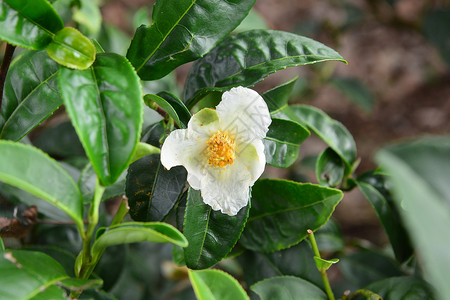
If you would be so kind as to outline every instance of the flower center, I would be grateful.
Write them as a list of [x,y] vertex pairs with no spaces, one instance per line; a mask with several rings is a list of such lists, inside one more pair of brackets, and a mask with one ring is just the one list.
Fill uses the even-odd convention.
[[208,163],[215,167],[220,167],[222,168],[229,165],[233,164],[235,157],[235,142],[228,134],[224,132],[218,131],[206,142],[208,146],[207,151]]

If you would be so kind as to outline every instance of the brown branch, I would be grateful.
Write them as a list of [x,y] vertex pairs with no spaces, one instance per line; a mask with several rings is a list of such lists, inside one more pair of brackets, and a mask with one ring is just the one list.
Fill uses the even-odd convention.
[[6,46],[4,55],[0,69],[0,109],[1,109],[3,94],[4,85],[7,73],[16,47],[6,42]]

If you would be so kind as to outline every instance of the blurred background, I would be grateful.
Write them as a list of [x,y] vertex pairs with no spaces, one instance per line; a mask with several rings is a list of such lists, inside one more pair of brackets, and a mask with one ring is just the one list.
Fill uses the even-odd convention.
[[[354,137],[361,162],[356,174],[377,168],[371,157],[376,150],[392,142],[429,134],[450,134],[450,1],[400,0],[256,0],[255,7],[236,31],[262,28],[287,31],[310,37],[338,51],[349,63],[326,62],[318,65],[290,68],[273,74],[254,88],[260,93],[298,77],[290,102],[308,104],[318,107],[335,119],[343,123]],[[186,274],[178,274],[170,263],[153,272],[148,271],[166,258],[170,261],[172,252],[162,246],[142,244],[126,249],[121,246],[107,252],[97,270],[105,280],[105,290],[111,288],[120,299],[146,299],[158,290],[163,299],[172,299],[175,294],[181,297],[189,284],[184,281],[167,285],[161,281],[160,272],[172,278],[183,278]],[[57,0],[52,3],[65,20],[73,20],[65,25],[76,26],[90,37],[97,39],[105,50],[125,54],[136,28],[142,24],[150,25],[153,1],[145,0]],[[346,193],[333,216],[345,239],[346,244],[351,244],[353,240],[360,244],[381,249],[389,242],[369,202],[356,190]],[[84,152],[62,108],[29,135],[31,142],[71,166],[84,166]],[[317,138],[311,137],[301,146],[300,159],[289,169],[278,169],[268,166],[264,177],[279,177],[301,181],[316,182],[314,171],[315,159],[326,146]],[[156,93],[165,89],[181,97],[185,79],[192,64],[185,64],[163,79],[143,84],[145,93]],[[50,225],[41,225],[38,230],[42,238],[34,243],[58,244],[72,253],[75,249],[71,245],[79,243],[71,227],[56,229]],[[82,2],[82,9],[66,9],[69,3]],[[153,292],[141,284],[154,281]],[[57,127],[59,136],[56,144],[52,130]],[[160,254],[141,260],[144,255],[150,252]],[[237,267],[231,263],[226,266],[233,272]],[[129,251],[125,264],[122,251]],[[341,274],[331,274],[332,281]],[[121,270],[126,263],[132,267]],[[5,49],[1,46],[0,57]],[[121,271],[121,279],[117,281]]]

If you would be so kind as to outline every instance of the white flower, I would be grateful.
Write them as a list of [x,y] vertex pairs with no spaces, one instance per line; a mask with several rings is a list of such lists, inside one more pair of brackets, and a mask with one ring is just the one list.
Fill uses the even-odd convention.
[[237,214],[241,208],[247,205],[250,196],[249,189],[262,174],[266,163],[262,139],[266,136],[271,120],[268,108],[262,97],[256,92],[250,89],[238,86],[223,94],[221,102],[217,105],[216,109],[204,108],[194,115],[188,123],[188,128],[173,131],[166,139],[161,150],[161,161],[164,167],[168,169],[182,164],[188,172],[188,182],[193,189],[201,190],[203,201],[214,209],[232,216]]

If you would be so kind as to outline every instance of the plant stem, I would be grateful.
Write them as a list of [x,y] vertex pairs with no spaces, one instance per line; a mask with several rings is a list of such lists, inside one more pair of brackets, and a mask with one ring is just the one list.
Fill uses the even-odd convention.
[[3,92],[6,75],[8,71],[13,55],[14,51],[16,47],[6,42],[6,46],[4,55],[0,69],[0,108],[1,110]]
[[[325,270],[321,270],[319,269],[324,285],[327,295],[330,300],[335,300],[335,298],[330,285],[327,275]],[[316,257],[321,258],[314,235],[312,230],[308,229],[307,232],[309,235],[310,241],[312,246],[313,252]]]

